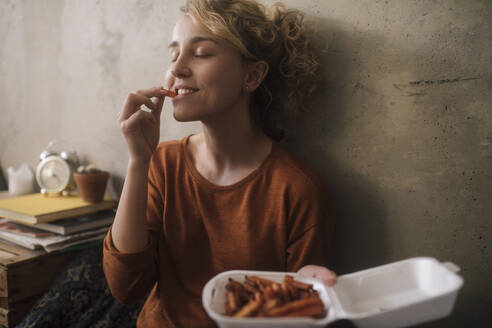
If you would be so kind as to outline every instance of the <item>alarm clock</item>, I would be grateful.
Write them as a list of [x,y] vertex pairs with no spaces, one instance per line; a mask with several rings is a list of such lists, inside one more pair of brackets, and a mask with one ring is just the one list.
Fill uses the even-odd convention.
[[71,191],[75,189],[75,184],[73,178],[73,174],[78,164],[78,159],[76,153],[73,149],[69,150],[57,150],[55,147],[61,143],[57,140],[53,140],[48,145],[46,149],[40,154],[40,161],[37,166],[36,173],[36,178],[42,194],[51,195],[68,195]]

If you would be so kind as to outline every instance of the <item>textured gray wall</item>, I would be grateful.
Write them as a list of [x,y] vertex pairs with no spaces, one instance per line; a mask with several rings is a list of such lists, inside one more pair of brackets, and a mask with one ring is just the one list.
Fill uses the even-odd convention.
[[[465,282],[452,317],[424,325],[428,327],[463,327],[466,323],[484,328],[492,310],[491,203],[492,187],[492,0],[403,0],[387,1],[367,0],[289,1],[285,4],[304,10],[325,36],[327,47],[323,60],[328,84],[313,110],[288,137],[286,144],[324,175],[331,187],[338,220],[334,268],[341,274],[415,256],[431,256],[443,261],[451,260],[461,267]],[[62,138],[72,143],[81,157],[111,171],[115,191],[120,190],[126,166],[126,149],[115,118],[127,93],[136,89],[161,84],[168,61],[166,49],[172,27],[179,15],[179,4],[169,1],[23,0],[0,0],[0,162],[5,173],[7,167],[26,162],[34,169],[40,153],[52,138]],[[182,124],[174,122],[168,102],[163,117],[162,140],[174,139],[199,130],[199,123]]]

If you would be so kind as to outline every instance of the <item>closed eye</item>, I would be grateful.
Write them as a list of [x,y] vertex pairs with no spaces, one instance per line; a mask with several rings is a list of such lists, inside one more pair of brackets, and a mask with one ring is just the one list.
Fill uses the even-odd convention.
[[[195,57],[198,58],[208,58],[214,56],[211,54],[196,54]],[[178,59],[179,55],[174,55],[173,57],[172,55],[170,62],[173,63]]]

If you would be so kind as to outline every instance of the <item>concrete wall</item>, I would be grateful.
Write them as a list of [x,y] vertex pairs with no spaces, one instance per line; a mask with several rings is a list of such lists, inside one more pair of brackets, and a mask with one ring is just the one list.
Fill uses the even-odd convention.
[[[304,10],[317,24],[326,39],[327,51],[323,58],[328,82],[314,109],[287,138],[286,145],[322,173],[331,187],[338,220],[334,268],[341,274],[415,256],[431,256],[443,261],[453,261],[461,267],[465,282],[452,317],[422,327],[463,327],[467,322],[484,327],[492,305],[491,222],[492,196],[492,2],[487,0],[360,0],[302,1],[286,0],[285,4]],[[171,29],[179,14],[179,5],[171,1],[22,0],[0,0],[0,162],[5,174],[7,167],[26,162],[34,169],[40,153],[52,138],[69,140],[84,160],[91,161],[112,172],[114,191],[120,190],[125,171],[127,155],[115,118],[127,93],[136,89],[161,84],[169,60],[166,49]],[[198,123],[181,124],[174,122],[168,102],[163,115],[162,140],[180,138],[201,128]]]

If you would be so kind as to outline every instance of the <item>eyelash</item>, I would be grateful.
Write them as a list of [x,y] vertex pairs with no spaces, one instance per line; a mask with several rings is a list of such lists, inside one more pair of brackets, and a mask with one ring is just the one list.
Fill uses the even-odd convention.
[[[200,58],[207,58],[213,56],[210,54],[204,54],[202,55],[194,55],[195,57]],[[178,56],[174,57],[176,58],[171,59],[171,62],[175,62],[177,60]]]
[[204,54],[200,55],[195,55],[195,57],[204,58],[212,56],[211,54]]

